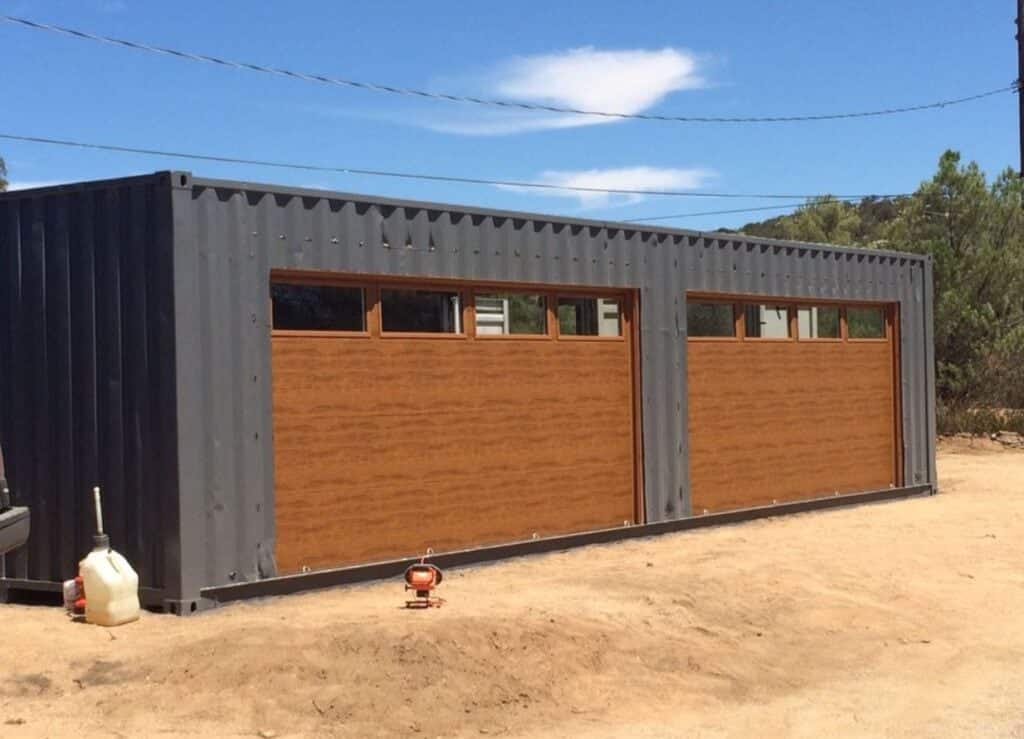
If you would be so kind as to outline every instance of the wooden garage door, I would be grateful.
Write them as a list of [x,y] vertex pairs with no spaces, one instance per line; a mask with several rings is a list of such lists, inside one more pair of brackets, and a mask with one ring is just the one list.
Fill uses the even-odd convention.
[[623,525],[635,521],[636,504],[632,308],[626,294],[579,294],[533,289],[514,293],[500,287],[435,285],[327,284],[294,276],[275,277],[272,347],[277,546],[276,555],[281,572],[374,561],[477,546]]
[[687,357],[689,458],[692,511],[697,514],[847,493],[883,489],[899,483],[895,345],[898,327],[893,306],[763,303],[713,300],[690,296],[687,301],[688,333]]

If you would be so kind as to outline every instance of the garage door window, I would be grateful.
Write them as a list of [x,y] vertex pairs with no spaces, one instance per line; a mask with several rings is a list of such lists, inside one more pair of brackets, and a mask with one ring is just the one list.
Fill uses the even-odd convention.
[[734,308],[732,303],[687,303],[687,332],[690,337],[727,337],[731,338],[736,336]]
[[840,324],[840,309],[836,306],[798,306],[798,338],[803,339],[840,339],[841,335]]
[[459,293],[454,291],[444,291],[382,288],[381,293],[381,306],[382,328],[384,332],[433,333],[456,334],[461,333],[461,310]]
[[362,288],[356,287],[276,283],[271,285],[272,311],[272,325],[275,330],[316,331],[333,332],[362,332],[366,330],[365,293]]
[[474,299],[476,336],[525,335],[543,335],[547,333],[546,328],[547,324],[546,301],[543,295],[519,293],[486,292],[476,294]]
[[581,297],[571,297],[563,296],[558,299],[558,312],[559,334],[565,336],[589,336],[616,337],[621,335],[620,301],[615,298]]
[[850,339],[884,339],[886,335],[885,318],[883,309],[874,307],[848,307],[847,312],[848,331]]
[[784,304],[745,304],[744,309],[745,333],[746,338],[779,339],[788,339],[791,334],[790,330],[789,307]]

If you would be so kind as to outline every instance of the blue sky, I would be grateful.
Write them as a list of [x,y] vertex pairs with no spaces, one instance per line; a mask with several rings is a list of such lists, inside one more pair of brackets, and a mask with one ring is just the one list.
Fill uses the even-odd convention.
[[[554,2],[347,3],[309,0],[301,3],[204,2],[144,3],[131,0],[0,1],[0,12],[161,45],[307,71],[435,90],[632,112],[731,116],[822,113],[896,106],[957,97],[1011,84],[1015,76],[1014,7],[1010,0],[869,0],[846,2],[752,0],[560,3]],[[504,179],[719,192],[866,193],[910,191],[932,174],[940,152],[954,147],[992,174],[1018,161],[1016,98],[1006,94],[948,109],[883,118],[822,123],[725,125],[604,122],[555,115],[509,114],[470,106],[412,100],[219,68],[55,36],[0,22],[0,131],[231,156]],[[666,214],[768,205],[767,201],[579,196],[301,172],[59,149],[0,141],[12,184],[50,183],[183,168],[202,175],[615,220]],[[705,230],[773,216],[768,212],[670,220],[665,224]]]

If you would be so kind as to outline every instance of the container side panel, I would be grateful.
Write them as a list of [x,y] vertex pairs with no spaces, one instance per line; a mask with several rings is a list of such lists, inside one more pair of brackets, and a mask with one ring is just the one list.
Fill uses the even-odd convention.
[[161,234],[169,208],[156,176],[110,183],[5,195],[0,203],[0,287],[3,291],[0,342],[0,434],[13,496],[32,509],[32,531],[28,545],[0,565],[0,576],[56,583],[75,574],[78,560],[89,550],[95,525],[90,498],[93,485],[102,487],[105,525],[114,546],[131,560],[144,587],[160,590],[165,585],[160,556],[167,537],[176,535],[165,526],[162,508],[167,497],[176,494],[174,417],[166,413],[174,393],[174,378],[165,365],[173,366],[173,343],[168,341],[167,324],[152,320],[155,315],[170,316],[169,232]]
[[[281,230],[276,210],[258,211],[242,193],[211,190],[209,207],[196,207],[187,188],[173,191],[175,227],[175,302],[179,383],[178,408],[182,487],[180,507],[182,537],[180,599],[197,599],[199,589],[209,584],[250,581],[273,574],[273,513],[271,505],[272,456],[269,400],[269,281],[259,277],[269,272],[267,252],[279,247]],[[265,233],[275,233],[270,250],[263,249]]]

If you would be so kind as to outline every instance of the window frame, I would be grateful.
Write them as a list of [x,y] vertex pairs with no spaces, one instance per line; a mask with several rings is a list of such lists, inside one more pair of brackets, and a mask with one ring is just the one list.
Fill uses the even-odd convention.
[[[625,342],[635,332],[634,315],[637,310],[638,291],[633,288],[582,287],[512,282],[409,277],[385,275],[364,275],[304,270],[271,269],[267,291],[267,316],[272,338],[300,337],[360,339],[418,339],[508,341],[580,341]],[[355,287],[363,290],[365,331],[330,331],[273,329],[273,303],[270,289],[273,284],[318,285],[329,287]],[[459,296],[461,329],[459,333],[411,332],[384,331],[381,291],[386,289],[405,290],[420,290],[455,293]],[[545,302],[545,334],[476,334],[475,298],[477,294],[492,292],[541,296]],[[557,309],[559,297],[614,299],[618,302],[619,334],[612,336],[562,334],[559,328]]]
[[[791,342],[833,344],[850,343],[874,343],[895,342],[898,332],[894,323],[899,306],[892,301],[833,300],[814,298],[773,297],[762,295],[710,293],[698,291],[685,291],[684,296],[684,306],[689,303],[707,303],[732,304],[736,329],[734,336],[702,337],[686,336],[686,342],[733,342],[778,343]],[[789,313],[789,338],[749,337],[745,335],[746,324],[744,307],[749,304],[787,305]],[[840,313],[840,336],[836,338],[801,337],[799,330],[798,309],[803,306],[816,307],[837,307]],[[882,311],[885,330],[884,337],[854,338],[849,336],[847,312],[849,308],[874,308]]]
[[739,341],[741,328],[739,303],[735,300],[718,298],[706,298],[702,296],[692,296],[687,293],[684,303],[684,311],[691,302],[701,304],[729,305],[732,309],[733,327],[733,334],[729,336],[692,336],[689,331],[689,323],[687,323],[687,341],[730,342]]
[[[511,287],[503,288],[474,285],[469,291],[469,297],[473,310],[472,316],[473,320],[472,325],[473,339],[492,341],[512,340],[545,341],[553,339],[550,312],[552,293],[548,290],[519,287]],[[479,294],[497,293],[537,296],[541,297],[543,301],[544,329],[542,333],[530,334],[477,334],[476,313],[476,299]],[[469,326],[468,322],[465,326]]]
[[[844,335],[846,326],[845,315],[846,305],[836,303],[818,302],[813,302],[799,303],[795,304],[796,316],[796,339],[798,342],[813,343],[843,343],[845,339]],[[823,307],[836,308],[838,312],[838,321],[839,335],[836,337],[805,337],[801,335],[799,328],[799,311],[801,307],[814,308],[819,308]]]
[[[358,338],[369,338],[372,334],[372,328],[370,311],[371,301],[371,288],[366,282],[352,279],[336,279],[299,273],[283,273],[279,276],[272,273],[268,286],[268,320],[273,337]],[[292,329],[275,328],[273,321],[273,299],[272,288],[274,284],[285,285],[356,288],[361,289],[363,296],[363,331],[342,330]]]
[[[890,341],[892,333],[892,309],[890,305],[882,304],[855,304],[843,305],[843,316],[842,325],[846,336],[846,340],[851,343],[882,343]],[[848,308],[873,309],[877,309],[881,311],[883,332],[881,337],[853,337],[849,335]]]
[[[555,332],[554,336],[557,341],[625,341],[629,325],[626,315],[627,293],[584,289],[576,290],[559,289],[552,292],[552,296],[549,300],[549,323]],[[619,305],[618,318],[618,334],[612,335],[566,334],[561,331],[558,314],[559,300],[563,298],[591,298],[597,300],[612,298],[616,299]]]
[[[373,335],[381,339],[421,339],[464,340],[470,337],[469,330],[470,325],[467,321],[468,293],[467,289],[459,286],[417,281],[413,282],[394,281],[390,279],[372,281],[376,316],[376,331]],[[385,290],[439,292],[455,293],[459,300],[459,318],[461,331],[457,332],[401,331],[386,331],[383,326],[382,293]]]
[[[740,314],[740,322],[739,327],[742,331],[742,340],[756,342],[771,342],[778,343],[795,341],[797,333],[796,326],[796,309],[795,304],[786,299],[773,300],[769,298],[755,300],[745,299],[737,301],[737,309]],[[787,337],[780,337],[746,336],[746,306],[762,306],[760,305],[786,307],[786,315]]]

